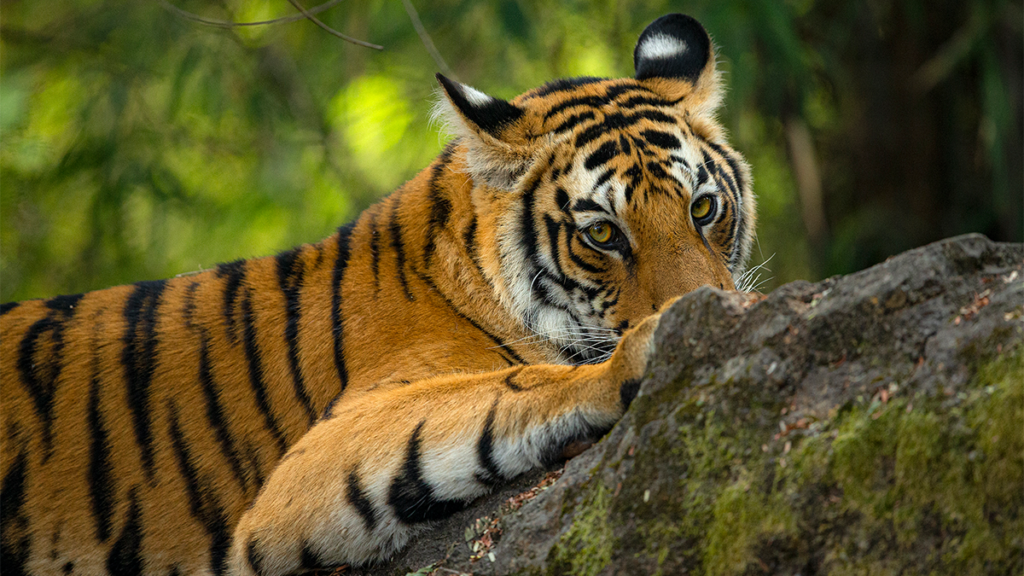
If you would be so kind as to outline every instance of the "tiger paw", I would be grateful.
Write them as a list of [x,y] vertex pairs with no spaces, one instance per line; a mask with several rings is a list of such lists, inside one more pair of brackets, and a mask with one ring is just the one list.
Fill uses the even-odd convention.
[[608,363],[608,368],[613,379],[622,383],[621,392],[624,404],[628,405],[627,396],[632,400],[639,388],[639,381],[643,377],[649,360],[655,350],[655,336],[662,314],[678,299],[672,299],[661,307],[659,311],[646,318],[635,327],[627,331],[621,339]]

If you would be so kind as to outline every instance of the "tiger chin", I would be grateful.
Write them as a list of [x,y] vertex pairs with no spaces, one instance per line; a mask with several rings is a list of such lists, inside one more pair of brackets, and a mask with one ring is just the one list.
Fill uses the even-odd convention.
[[687,16],[672,13],[646,27],[634,49],[635,79],[558,79],[506,102],[438,75],[442,94],[438,113],[456,136],[431,166],[330,237],[271,257],[231,262],[194,275],[1,306],[0,368],[3,375],[2,432],[2,574],[284,574],[315,566],[372,562],[393,556],[421,529],[521,473],[557,462],[582,443],[598,440],[625,412],[644,374],[660,312],[679,296],[704,285],[732,290],[748,255],[756,214],[749,167],[727,143],[714,115],[722,96],[712,43],[701,24]]

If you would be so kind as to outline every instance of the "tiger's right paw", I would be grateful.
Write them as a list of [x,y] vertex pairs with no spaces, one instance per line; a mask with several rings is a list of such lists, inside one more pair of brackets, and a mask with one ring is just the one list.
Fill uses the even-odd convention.
[[607,363],[612,381],[620,383],[619,394],[623,412],[637,394],[648,363],[656,348],[655,343],[655,334],[663,313],[676,301],[674,299],[667,303],[657,312],[646,318],[639,324],[625,333],[619,342],[612,356]]

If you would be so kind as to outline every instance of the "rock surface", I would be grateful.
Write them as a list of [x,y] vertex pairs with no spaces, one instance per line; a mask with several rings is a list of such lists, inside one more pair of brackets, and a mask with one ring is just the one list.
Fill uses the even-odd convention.
[[[389,564],[343,574],[550,574],[554,575],[727,574],[1021,574],[1024,565],[1024,248],[969,235],[915,249],[862,272],[817,283],[794,282],[758,301],[705,287],[687,296],[666,313],[659,328],[659,346],[639,394],[623,419],[605,439],[567,465],[561,477],[514,512],[500,502],[536,483],[543,473],[531,476],[441,524]],[[476,544],[487,525],[495,526],[483,537],[494,546]]]

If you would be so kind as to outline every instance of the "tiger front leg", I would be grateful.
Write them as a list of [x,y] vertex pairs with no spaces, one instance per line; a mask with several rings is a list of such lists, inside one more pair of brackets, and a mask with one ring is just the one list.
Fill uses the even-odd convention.
[[404,546],[420,527],[453,514],[500,483],[537,467],[551,465],[604,435],[621,416],[636,393],[650,353],[657,315],[625,334],[612,357],[602,364],[581,366],[537,365],[480,374],[436,377],[343,403],[322,419],[284,456],[235,530],[231,559],[234,574],[278,575],[313,567],[348,563],[358,564],[390,557]]

